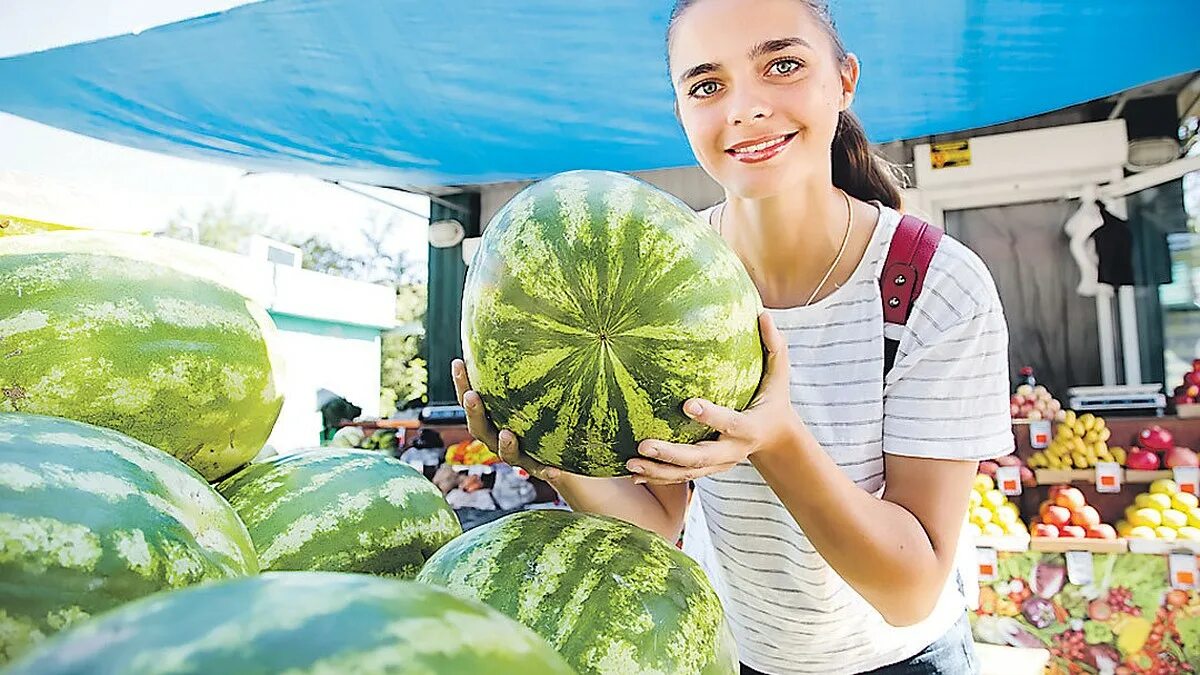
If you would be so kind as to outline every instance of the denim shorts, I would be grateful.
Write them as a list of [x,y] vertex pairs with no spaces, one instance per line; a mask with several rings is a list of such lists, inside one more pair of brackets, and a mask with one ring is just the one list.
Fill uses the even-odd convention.
[[[860,675],[977,675],[980,671],[968,618],[965,614],[942,636],[917,654],[901,662],[875,669]],[[741,675],[767,675],[742,664]]]

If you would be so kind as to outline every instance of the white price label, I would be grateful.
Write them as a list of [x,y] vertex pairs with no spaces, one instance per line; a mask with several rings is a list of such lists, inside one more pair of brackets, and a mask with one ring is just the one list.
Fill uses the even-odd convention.
[[1081,586],[1092,584],[1094,572],[1093,557],[1091,552],[1085,551],[1069,551],[1065,553],[1068,579],[1070,583]]
[[1173,469],[1174,475],[1174,480],[1178,485],[1181,492],[1186,492],[1200,497],[1200,468],[1196,467],[1176,467]]
[[1002,466],[997,469],[995,478],[997,486],[1002,493],[1009,496],[1018,495],[1022,494],[1022,486],[1019,466]]
[[1032,448],[1037,449],[1043,449],[1049,446],[1052,438],[1052,428],[1050,420],[1034,420],[1029,425],[1029,437]]
[[1122,469],[1119,463],[1113,462],[1101,462],[1096,465],[1096,488],[1098,493],[1119,493],[1121,490],[1122,476]]
[[1197,587],[1197,556],[1189,551],[1169,554],[1169,566],[1170,582],[1173,589],[1190,590]]
[[979,581],[987,582],[994,581],[998,578],[998,558],[996,549],[992,548],[977,548],[978,572],[978,577]]

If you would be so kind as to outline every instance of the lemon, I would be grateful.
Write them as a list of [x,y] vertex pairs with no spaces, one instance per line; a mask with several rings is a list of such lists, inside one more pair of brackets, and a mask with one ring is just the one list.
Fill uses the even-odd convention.
[[[1015,504],[1007,503],[996,509],[996,518],[999,523],[1007,524],[1019,521],[1019,511]],[[1186,524],[1186,516],[1184,516],[1184,521]]]
[[1175,481],[1171,479],[1158,479],[1153,482],[1150,487],[1150,492],[1154,494],[1160,494],[1173,495],[1179,493],[1179,488]]
[[982,505],[983,501],[983,497],[981,493],[976,490],[972,490],[969,495],[969,507],[972,508]]
[[1160,511],[1171,509],[1173,504],[1171,496],[1164,493],[1156,493],[1147,495],[1147,506],[1152,507]]
[[[1130,537],[1130,532],[1133,528],[1129,521],[1122,519],[1117,522],[1115,528],[1119,536],[1124,537]],[[1200,532],[1200,530],[1196,531]]]
[[1174,541],[1177,537],[1177,533],[1175,529],[1165,526],[1162,526],[1155,528],[1158,538],[1166,541]]
[[971,510],[971,521],[981,527],[993,521],[993,512],[986,507],[980,506]]
[[1195,527],[1200,528],[1200,508],[1193,508],[1187,512],[1188,514],[1188,525]]
[[1138,508],[1145,508],[1152,506],[1149,500],[1150,494],[1148,493],[1143,493],[1136,496],[1134,501],[1134,505]]
[[[1006,534],[1017,536],[1023,535],[1027,533],[1024,524],[1019,520],[1018,520],[1004,524]],[[1198,534],[1200,534],[1200,530],[1196,530]]]
[[1200,505],[1200,498],[1190,493],[1180,492],[1172,495],[1173,506],[1178,510],[1187,513],[1192,509]]
[[1195,541],[1200,541],[1200,528],[1189,526],[1185,526],[1178,529],[1178,538]]
[[989,476],[985,474],[977,474],[974,480],[974,488],[981,492],[985,492],[994,488],[995,484],[994,480]]
[[993,489],[983,493],[984,504],[990,506],[994,511],[1007,502],[1007,498],[1001,491]]
[[1130,531],[1128,536],[1131,538],[1144,539],[1157,539],[1157,532],[1152,527],[1144,526],[1135,526]]
[[1151,508],[1143,508],[1135,511],[1130,521],[1135,527],[1140,526],[1157,527],[1162,525],[1162,517],[1161,512]]
[[989,522],[982,529],[983,536],[1003,536],[1005,533],[1005,529],[1000,525],[994,522]]
[[1185,513],[1174,509],[1168,509],[1162,512],[1162,521],[1165,526],[1177,529],[1188,525],[1188,518]]

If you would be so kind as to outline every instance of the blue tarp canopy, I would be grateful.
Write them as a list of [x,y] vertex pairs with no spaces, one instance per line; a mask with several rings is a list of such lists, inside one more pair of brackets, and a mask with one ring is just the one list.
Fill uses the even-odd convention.
[[[264,0],[146,30],[0,59],[0,111],[128,146],[263,171],[282,171],[384,185],[466,184],[537,177],[577,167],[633,171],[695,164],[675,117],[663,51],[669,0]],[[970,129],[1057,109],[1200,68],[1200,38],[1194,33],[1196,0],[842,0],[833,6],[845,43],[862,58],[865,70],[855,107],[876,142]]]

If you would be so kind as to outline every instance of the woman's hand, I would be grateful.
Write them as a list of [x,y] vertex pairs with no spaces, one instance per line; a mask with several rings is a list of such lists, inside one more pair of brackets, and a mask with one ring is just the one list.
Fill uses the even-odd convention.
[[643,458],[630,459],[626,464],[627,468],[639,476],[635,482],[657,485],[680,483],[727,470],[758,452],[769,451],[792,442],[804,425],[792,407],[790,399],[790,371],[786,340],[767,311],[759,315],[760,332],[766,352],[764,376],[757,393],[745,411],[737,411],[697,397],[684,402],[684,413],[720,433],[716,439],[695,444],[682,444],[650,439],[641,442],[638,449]]
[[451,364],[452,376],[458,401],[466,412],[468,430],[474,438],[478,439],[510,465],[519,466],[537,478],[550,482],[561,476],[561,470],[541,463],[519,449],[516,435],[508,430],[497,430],[488,418],[480,395],[471,389],[464,361],[460,359],[454,359]]

